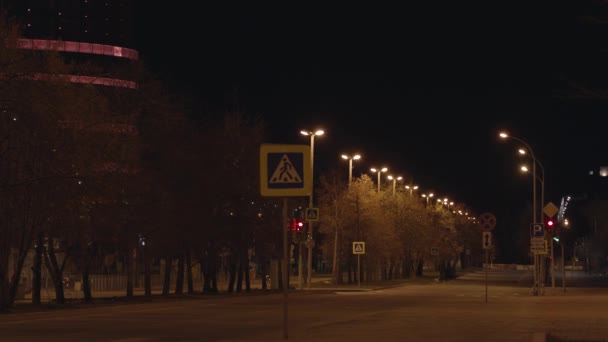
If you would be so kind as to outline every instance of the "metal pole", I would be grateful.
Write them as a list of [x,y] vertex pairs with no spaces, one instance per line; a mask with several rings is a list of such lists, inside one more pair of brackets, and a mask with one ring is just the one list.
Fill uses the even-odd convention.
[[562,276],[562,284],[563,292],[566,292],[566,282],[565,263],[565,242],[562,241],[561,248],[561,252],[562,258],[561,262]]
[[298,288],[303,289],[303,256],[304,244],[302,240],[301,239],[301,235],[298,231],[298,233],[300,236],[298,246],[299,246],[298,253]]
[[395,195],[396,187],[396,179],[393,179],[393,183],[392,194]]
[[283,225],[282,229],[283,231],[283,256],[282,271],[283,293],[284,300],[283,303],[283,338],[286,339],[288,338],[288,291],[289,283],[288,268],[287,266],[289,261],[288,254],[288,240],[287,236],[288,224],[288,218],[287,211],[288,201],[287,197],[284,197],[283,202]]
[[[312,250],[313,228],[313,222],[309,220],[309,230],[307,240],[308,245],[307,266],[307,287],[309,288],[311,287],[312,271]],[[314,179],[313,175],[314,171],[313,162],[314,164],[314,133],[312,133],[310,142],[311,148],[311,161],[310,159],[311,170],[310,170],[312,182],[311,191],[309,199],[309,207],[313,209],[313,199]]]
[[358,284],[359,288],[361,284],[361,275],[360,258],[360,254],[357,254],[357,272]]
[[378,172],[378,182],[377,189],[379,194],[380,190],[380,179],[381,181],[380,176],[381,171],[379,169]]
[[351,156],[349,159],[349,178],[348,182],[349,188],[350,188],[352,181],[352,179],[353,159]]
[[485,272],[485,301],[487,304],[488,300],[488,262],[489,257],[488,248],[486,248],[485,257],[486,255]]
[[[535,224],[537,223],[537,219],[536,186],[537,179],[536,178],[536,159],[532,150],[528,147],[531,152],[533,159],[533,217],[533,223]],[[534,259],[535,269],[535,273],[534,295],[538,295],[540,291],[540,284],[539,263],[539,257],[535,253]]]

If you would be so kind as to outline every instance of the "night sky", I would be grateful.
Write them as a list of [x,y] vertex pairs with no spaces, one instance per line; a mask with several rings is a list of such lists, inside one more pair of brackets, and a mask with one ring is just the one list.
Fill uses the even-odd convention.
[[580,184],[590,169],[608,164],[605,139],[606,102],[588,96],[603,93],[606,68],[605,36],[608,26],[599,22],[607,11],[589,1],[567,1],[534,7],[524,2],[491,2],[414,5],[402,3],[398,8],[368,3],[313,7],[308,3],[247,7],[239,6],[213,7],[205,3],[181,1],[182,5],[146,1],[137,21],[138,47],[145,62],[178,90],[193,94],[208,107],[224,108],[235,93],[242,109],[253,115],[261,115],[270,125],[269,143],[309,144],[308,138],[299,134],[300,129],[324,128],[326,135],[315,140],[315,173],[319,174],[337,168],[348,178],[347,164],[339,157],[341,153],[360,152],[364,159],[355,164],[354,176],[368,171],[371,166],[387,166],[393,175],[402,175],[422,188],[464,203],[476,212],[518,212],[531,198],[531,176],[518,172],[522,159],[516,152],[521,145],[497,139],[500,128],[527,141],[546,170],[546,198],[559,205],[561,196],[581,191]]

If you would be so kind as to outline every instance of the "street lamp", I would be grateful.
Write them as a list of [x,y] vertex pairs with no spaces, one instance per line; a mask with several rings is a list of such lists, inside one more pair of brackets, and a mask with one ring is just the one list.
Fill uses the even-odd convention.
[[377,189],[378,187],[378,192],[379,194],[380,190],[381,172],[385,172],[389,170],[385,167],[384,167],[381,169],[371,168],[370,170],[375,173],[377,173],[378,180],[378,184]]
[[[541,177],[537,176],[536,179],[541,185],[541,208],[544,204],[544,192],[545,194],[544,187],[545,189],[544,183],[545,179],[544,168],[538,159],[537,162],[541,169]],[[550,243],[552,248],[551,249],[551,256],[550,260],[551,266],[551,288],[555,288],[554,260],[553,245],[553,240],[549,239],[548,243]],[[529,172],[529,168],[523,164],[520,169],[524,172]],[[525,150],[521,149],[519,151],[520,154],[525,155]],[[542,212],[539,216],[542,217]]]
[[431,198],[435,195],[432,193],[427,194],[429,195],[426,194],[422,194],[422,197],[426,199],[426,207],[428,207],[430,198]]
[[[522,139],[508,134],[505,132],[499,132],[499,137],[503,139],[507,139],[509,138],[517,141],[521,143],[526,147],[530,154],[533,160],[532,172],[533,174],[533,214],[533,223],[536,224],[537,222],[537,205],[536,200],[537,196],[536,192],[537,186],[536,180],[537,181],[536,167],[537,161],[533,151],[529,144]],[[540,291],[540,273],[538,269],[538,266],[540,263],[539,257],[534,253],[534,265],[535,263],[534,272],[534,295],[538,295]],[[525,152],[525,150],[520,150],[520,153]]]
[[[311,287],[312,271],[312,252],[313,226],[313,221],[308,221],[309,229],[307,240],[308,253],[307,268],[307,285],[309,289]],[[311,180],[314,180],[313,174],[314,168],[313,169],[314,161],[314,140],[315,136],[320,136],[324,134],[324,130],[308,131],[303,130],[299,133],[306,136],[310,136],[310,149],[311,153],[310,162],[310,170]],[[313,190],[314,186],[311,186],[311,191],[309,197],[309,208],[313,208]]]
[[404,179],[400,176],[396,177],[396,178],[391,175],[390,175],[386,178],[393,181],[393,185],[392,190],[393,195],[395,195],[396,186],[396,182],[401,180]]
[[418,186],[416,185],[406,185],[405,188],[409,190],[409,194],[411,198],[413,190],[417,190],[418,188]]
[[348,183],[349,187],[351,186],[352,180],[353,160],[357,160],[361,159],[361,156],[357,154],[353,156],[343,154],[340,156],[344,159],[349,161],[349,174]]

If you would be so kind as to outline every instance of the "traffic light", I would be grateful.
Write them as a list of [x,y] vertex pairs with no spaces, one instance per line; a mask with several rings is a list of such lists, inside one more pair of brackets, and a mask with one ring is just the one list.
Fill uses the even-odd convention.
[[302,220],[299,218],[293,218],[292,221],[292,231],[295,232],[300,232],[303,228],[304,224]]
[[555,225],[556,227],[555,221],[551,218],[546,218],[545,221],[545,227],[548,231],[553,232],[555,229]]

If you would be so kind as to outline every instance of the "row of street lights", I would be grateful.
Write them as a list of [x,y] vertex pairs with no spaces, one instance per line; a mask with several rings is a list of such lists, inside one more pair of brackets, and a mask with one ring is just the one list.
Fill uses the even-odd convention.
[[[312,276],[312,254],[313,242],[312,238],[313,234],[313,224],[310,220],[308,223],[308,235],[306,241],[307,249],[308,253],[307,258],[307,286],[310,288]],[[299,131],[302,135],[310,137],[310,149],[311,153],[310,164],[310,170],[311,178],[314,180],[313,174],[314,170],[314,147],[315,137],[324,135],[324,131],[319,129],[314,131],[304,130]],[[348,186],[350,187],[352,183],[353,160],[360,160],[362,155],[356,154],[352,155],[342,154],[341,157],[349,162],[348,170],[349,170]],[[379,193],[381,188],[381,172],[388,172],[388,168],[383,167],[381,168],[370,168],[371,172],[377,173],[378,181],[377,188]],[[396,182],[400,181],[404,178],[400,176],[394,177],[390,174],[387,178],[393,181],[392,191],[394,196],[396,190]],[[414,190],[418,190],[418,185],[405,185],[405,189],[409,190],[409,195],[412,196]],[[314,208],[313,201],[313,193],[314,183],[309,196],[309,208]],[[422,197],[426,199],[426,203],[428,208],[429,199],[435,195],[432,193],[427,194],[422,194]],[[299,274],[302,275],[302,261],[299,264]],[[300,275],[299,287],[302,288],[302,279]],[[448,204],[448,210],[450,205],[453,205],[453,201]],[[447,197],[444,201],[445,205],[447,202]]]

